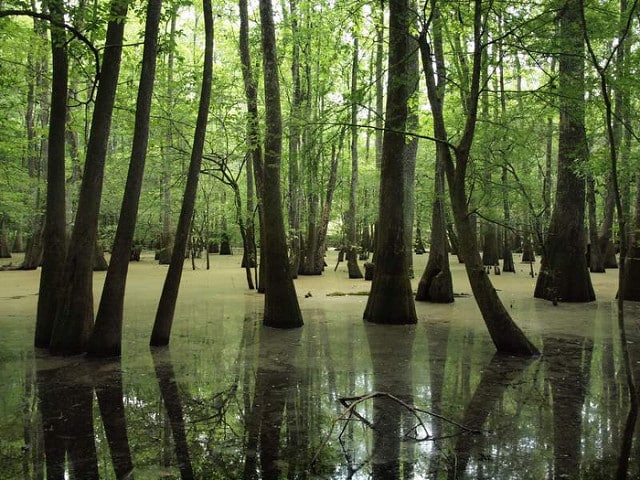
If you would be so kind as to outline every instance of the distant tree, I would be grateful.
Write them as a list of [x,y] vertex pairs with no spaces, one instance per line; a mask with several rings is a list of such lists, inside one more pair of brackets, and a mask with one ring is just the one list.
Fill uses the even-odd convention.
[[132,147],[128,175],[113,247],[94,327],[88,342],[88,354],[95,356],[120,356],[121,350],[123,311],[125,288],[135,229],[145,164],[149,131],[149,121],[155,74],[159,24],[162,0],[150,0],[147,4],[142,67],[138,91]]
[[280,186],[280,174],[282,143],[282,120],[280,102],[280,94],[278,60],[276,49],[276,39],[271,0],[260,0],[261,42],[262,47],[265,99],[265,118],[266,126],[264,156],[263,187],[264,217],[263,257],[265,264],[265,300],[263,325],[281,328],[295,328],[304,325],[290,271],[290,267],[287,251]]
[[150,341],[151,346],[163,346],[169,343],[178,293],[195,204],[198,185],[198,178],[201,168],[211,95],[211,87],[213,72],[213,49],[214,31],[211,0],[203,0],[205,44],[203,72],[198,112],[189,167],[177,229],[170,263],[159,302]]
[[377,236],[375,247],[375,269],[370,293],[363,318],[370,323],[409,324],[417,322],[412,289],[409,277],[407,255],[411,255],[411,249],[407,250],[405,231],[406,199],[405,150],[406,138],[405,134],[408,114],[408,101],[412,93],[410,82],[411,66],[409,60],[410,55],[408,37],[413,16],[407,0],[390,0],[389,5],[389,47],[387,101],[380,183]]

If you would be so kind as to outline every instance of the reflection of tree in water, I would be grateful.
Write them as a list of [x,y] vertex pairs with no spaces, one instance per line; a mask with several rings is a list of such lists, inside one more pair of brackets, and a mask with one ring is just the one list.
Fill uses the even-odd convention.
[[547,377],[550,384],[553,402],[553,429],[554,459],[553,478],[574,478],[580,477],[583,405],[589,384],[593,343],[591,339],[581,338],[561,339],[563,338],[544,337],[543,342],[543,352],[547,367]]
[[[298,474],[303,466],[299,459],[306,447],[307,417],[299,416],[298,408],[309,400],[304,397],[299,403],[296,395],[300,385],[300,376],[296,364],[301,334],[300,330],[285,331],[262,328],[260,332],[260,341],[254,395],[247,421],[247,453],[245,461],[245,479],[261,478],[266,480],[284,478]],[[260,475],[257,470],[258,456]]]
[[[466,405],[461,424],[473,429],[481,430],[490,414],[502,398],[508,386],[512,384],[521,376],[532,360],[515,357],[509,357],[496,354],[482,371],[480,381],[471,399]],[[451,480],[463,478],[473,452],[481,450],[484,439],[483,435],[464,435],[458,436],[454,448],[454,457],[448,471],[448,478]]]
[[195,478],[190,456],[186,435],[182,403],[171,360],[169,351],[167,347],[160,348],[152,348],[152,355],[154,367],[158,383],[169,422],[174,442],[176,457],[182,480],[187,480]]
[[95,386],[100,411],[110,451],[116,478],[124,478],[131,473],[133,467],[126,428],[124,412],[121,370],[119,361],[90,361],[82,360],[77,363],[71,363],[59,368],[46,368],[44,364],[36,372],[39,405],[42,417],[47,479],[62,479],[67,477],[81,479],[99,479],[98,462],[94,438],[93,407],[93,391]]
[[[373,479],[388,480],[412,477],[415,452],[415,443],[411,441],[401,442],[402,438],[410,435],[410,431],[415,425],[415,417],[411,418],[408,411],[398,402],[384,396],[373,397],[373,445],[371,459]],[[367,325],[366,329],[372,364],[374,391],[390,393],[409,405],[413,405],[412,363],[413,345],[415,333],[415,327]]]

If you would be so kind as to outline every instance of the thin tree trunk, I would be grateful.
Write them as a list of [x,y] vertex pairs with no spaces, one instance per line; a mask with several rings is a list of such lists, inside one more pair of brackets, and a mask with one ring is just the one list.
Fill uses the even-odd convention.
[[198,177],[200,172],[211,96],[211,88],[213,64],[213,18],[210,0],[203,0],[205,43],[204,60],[199,106],[189,167],[175,239],[171,260],[158,306],[150,342],[151,346],[163,346],[169,343],[171,331],[182,273],[186,249],[191,228],[191,223],[194,211],[198,184]]
[[88,341],[88,354],[95,356],[120,356],[121,348],[124,297],[128,268],[130,260],[146,158],[149,130],[149,122],[155,73],[159,25],[162,0],[150,0],[147,4],[145,34],[142,68],[138,91],[132,147],[128,174],[113,248],[93,331]]
[[363,278],[363,274],[358,265],[357,237],[356,220],[356,208],[358,181],[358,129],[357,122],[358,103],[356,99],[358,84],[357,78],[359,69],[359,53],[358,32],[354,32],[351,78],[351,175],[349,187],[349,205],[346,217],[347,245],[347,258],[348,276],[352,279],[356,279]]
[[[248,150],[251,158],[248,163],[252,164],[255,183],[258,208],[259,231],[261,241],[264,237],[263,179],[263,158],[258,123],[257,85],[252,73],[252,69],[249,42],[247,0],[239,0],[240,27],[239,44],[244,87],[247,106],[247,132]],[[263,262],[260,261],[259,270],[257,291],[264,294],[264,274]],[[254,256],[258,253],[254,249]]]

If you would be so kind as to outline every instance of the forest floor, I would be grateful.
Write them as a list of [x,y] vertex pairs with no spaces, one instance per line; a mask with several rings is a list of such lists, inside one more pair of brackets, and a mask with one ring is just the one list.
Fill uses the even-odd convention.
[[[326,272],[321,276],[299,277],[295,282],[305,326],[293,332],[261,328],[262,295],[248,290],[239,255],[210,257],[211,268],[207,270],[204,258],[185,263],[169,352],[149,353],[148,340],[167,267],[156,264],[150,251],[130,265],[125,306],[122,362],[102,365],[103,371],[120,374],[136,478],[179,478],[187,461],[197,478],[256,478],[291,474],[315,478],[471,478],[616,478],[618,468],[627,468],[631,479],[640,475],[640,427],[630,415],[624,358],[615,305],[617,270],[591,275],[597,300],[587,304],[553,304],[532,298],[535,282],[530,265],[516,262],[517,273],[491,274],[491,280],[516,322],[540,349],[544,356],[527,361],[497,356],[472,296],[463,266],[451,257],[456,302],[447,306],[417,302],[418,325],[406,327],[365,326],[362,317],[370,282],[348,279],[345,263],[336,266],[337,252],[328,251]],[[96,372],[79,357],[58,360],[31,348],[40,271],[0,271],[0,433],[0,478],[31,478],[45,460],[32,453],[43,434],[41,417],[45,417],[40,372],[55,372],[55,388],[92,384]],[[175,453],[163,419],[160,398],[167,400],[160,371],[168,371],[180,389],[181,421],[185,430],[187,458],[175,439]],[[629,351],[636,378],[640,378],[640,304],[627,303],[625,314]],[[96,462],[101,478],[115,478],[104,431],[96,425]],[[415,290],[428,256],[415,256]],[[93,278],[97,304],[105,272],[96,272]],[[623,465],[627,442],[632,453],[629,467]],[[448,420],[482,432],[475,436]],[[175,428],[175,410],[166,409],[171,425]],[[0,262],[19,264],[20,256]],[[385,431],[396,442],[379,436]],[[267,444],[267,432],[275,435]]]

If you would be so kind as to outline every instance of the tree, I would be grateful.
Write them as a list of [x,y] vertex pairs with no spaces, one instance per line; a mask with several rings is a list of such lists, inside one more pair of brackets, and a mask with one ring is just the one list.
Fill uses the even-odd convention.
[[123,309],[126,280],[132,247],[144,170],[149,132],[149,120],[155,75],[159,25],[162,0],[150,0],[147,4],[142,67],[137,99],[134,132],[128,175],[116,234],[94,328],[89,339],[88,354],[95,356],[119,356],[121,351]]
[[559,40],[560,46],[559,63],[559,106],[560,112],[558,158],[558,169],[555,202],[545,243],[541,267],[533,296],[557,302],[587,302],[596,300],[586,261],[584,248],[586,244],[584,226],[585,202],[585,179],[575,170],[588,159],[585,128],[584,74],[584,28],[580,18],[580,0],[567,0],[560,12]]
[[357,262],[358,258],[356,239],[357,234],[356,223],[356,196],[358,184],[358,134],[357,115],[359,102],[357,101],[358,87],[359,54],[358,37],[359,33],[355,27],[354,30],[353,57],[351,75],[351,176],[349,190],[349,203],[348,210],[345,216],[347,236],[347,261],[349,278],[355,279],[364,278]]
[[[264,174],[263,169],[263,155],[260,138],[258,118],[258,95],[256,82],[253,75],[249,43],[249,33],[247,0],[239,0],[240,31],[239,36],[239,46],[242,68],[243,83],[247,107],[247,150],[250,157],[247,161],[247,181],[255,181],[260,238],[264,238],[264,224],[263,181]],[[260,261],[257,291],[264,293],[264,267]],[[247,193],[247,204],[249,207],[249,193]],[[256,254],[255,245],[251,245],[255,248],[252,253]],[[247,192],[251,191],[248,185]],[[250,171],[249,164],[253,167]]]
[[290,272],[282,209],[282,201],[280,189],[280,170],[282,146],[282,125],[278,63],[272,7],[270,0],[260,0],[261,42],[262,47],[265,100],[265,117],[266,125],[264,154],[263,187],[262,193],[264,205],[269,207],[264,209],[263,257],[265,264],[265,300],[263,325],[280,328],[295,328],[304,325]]
[[[53,68],[47,166],[47,208],[45,218],[44,235],[46,239],[43,246],[43,264],[40,281],[34,345],[39,348],[45,348],[49,346],[57,308],[60,300],[62,273],[64,269],[66,250],[65,199],[65,124],[67,112],[68,66],[66,35],[63,28],[56,26],[51,27],[52,63]],[[60,22],[64,18],[63,3],[51,0],[49,7],[53,19]]]
[[459,247],[473,294],[495,346],[498,352],[525,356],[539,354],[538,350],[528,339],[512,319],[502,303],[483,266],[478,249],[475,232],[470,219],[466,189],[467,171],[476,127],[483,57],[483,49],[487,47],[482,41],[482,33],[485,17],[488,13],[483,7],[483,3],[479,0],[474,3],[471,71],[467,84],[462,84],[465,90],[466,104],[464,129],[456,146],[449,143],[442,102],[438,94],[437,74],[434,68],[433,58],[438,69],[441,65],[446,68],[445,60],[441,55],[441,49],[433,47],[428,38],[428,28],[433,26],[433,5],[418,38],[430,105],[434,123],[435,141],[446,145],[445,156],[445,167],[455,224],[459,237]]
[[409,278],[407,255],[411,255],[411,250],[407,251],[405,232],[406,197],[405,152],[405,135],[408,113],[408,101],[412,93],[410,82],[411,66],[409,60],[409,43],[407,39],[413,15],[409,9],[409,2],[405,0],[390,0],[389,5],[389,47],[387,101],[379,196],[378,223],[375,251],[375,269],[370,293],[364,314],[364,320],[374,323],[399,324],[409,324],[417,322],[412,290]]
[[[434,200],[432,205],[431,234],[430,249],[427,264],[418,285],[416,296],[416,301],[430,301],[436,303],[450,303],[454,301],[452,280],[447,249],[447,232],[445,210],[445,165],[448,146],[441,142],[436,142],[436,158],[434,180]],[[435,57],[437,62],[444,59],[443,49],[442,26],[439,9],[436,3],[432,3],[433,13],[433,37],[434,47],[438,52]],[[446,78],[443,64],[438,62],[436,74],[436,95],[442,105],[444,104],[446,88]],[[434,135],[438,134],[434,130]]]
[[96,96],[82,182],[79,195],[78,210],[63,272],[61,297],[57,309],[49,348],[53,354],[77,354],[85,351],[86,344],[93,325],[93,257],[97,236],[98,216],[102,190],[102,184],[113,109],[120,68],[124,28],[129,2],[125,0],[111,0],[110,9],[100,81]]
[[150,342],[151,346],[164,346],[169,343],[171,330],[180,283],[187,244],[193,215],[206,132],[211,95],[211,89],[213,65],[213,20],[211,4],[211,0],[203,0],[203,4],[205,39],[204,61],[199,106],[186,184],[183,196],[183,201],[174,242],[171,260],[158,306]]

